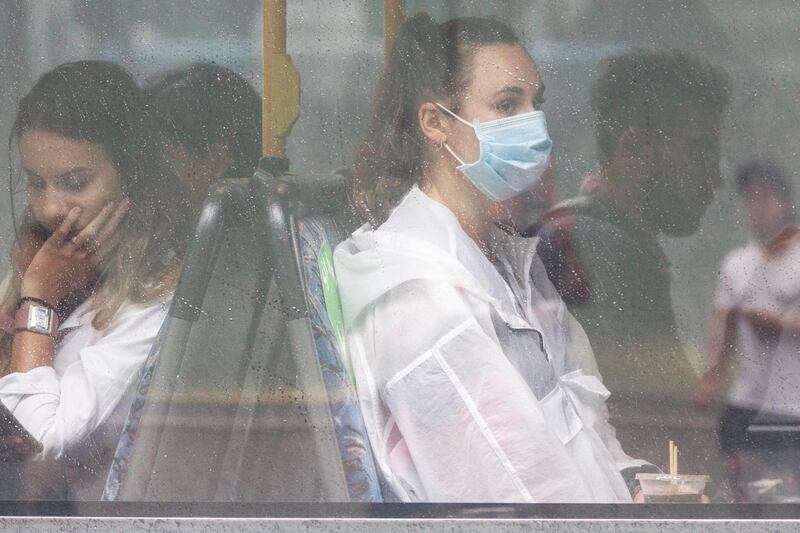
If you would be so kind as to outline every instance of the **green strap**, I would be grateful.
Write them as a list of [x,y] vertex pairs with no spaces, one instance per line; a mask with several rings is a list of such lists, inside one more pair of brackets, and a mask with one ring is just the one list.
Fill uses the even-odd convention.
[[339,343],[340,351],[344,346],[344,339],[345,333],[340,295],[336,278],[334,266],[332,249],[326,240],[320,248],[318,256],[318,265],[321,282],[325,303],[326,310],[334,333]]

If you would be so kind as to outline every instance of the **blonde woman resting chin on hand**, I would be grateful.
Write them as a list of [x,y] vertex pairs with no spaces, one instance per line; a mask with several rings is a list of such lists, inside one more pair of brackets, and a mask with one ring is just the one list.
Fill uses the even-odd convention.
[[[0,349],[4,371],[0,383],[0,401],[42,446],[42,452],[26,457],[23,448],[15,458],[13,445],[4,450],[4,491],[13,490],[12,497],[74,498],[83,494],[98,500],[127,406],[120,404],[142,365],[164,319],[179,270],[188,221],[188,205],[177,199],[186,197],[177,180],[166,172],[154,142],[150,141],[142,94],[130,76],[121,68],[110,63],[86,61],[62,65],[43,75],[21,102],[12,131],[12,144],[18,146],[27,201],[13,249],[1,310],[5,317]],[[37,479],[35,463],[47,463],[48,480]]]
[[551,146],[542,110],[544,86],[534,61],[506,24],[490,19],[457,19],[437,25],[425,14],[410,19],[401,31],[377,95],[374,120],[358,159],[353,191],[362,208],[380,227],[362,227],[336,249],[335,258],[346,326],[348,359],[381,473],[402,501],[447,502],[631,502],[636,471],[655,468],[625,455],[606,419],[606,390],[599,379],[581,368],[594,361],[584,335],[554,290],[535,251],[537,242],[514,235],[526,212],[537,207]]

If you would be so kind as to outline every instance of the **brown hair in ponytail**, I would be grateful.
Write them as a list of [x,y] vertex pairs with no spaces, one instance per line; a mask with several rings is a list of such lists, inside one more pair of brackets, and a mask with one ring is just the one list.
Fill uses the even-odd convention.
[[438,25],[426,13],[419,13],[405,22],[398,35],[390,57],[380,80],[374,100],[373,118],[356,158],[352,191],[358,209],[373,225],[384,221],[391,209],[416,181],[421,176],[424,162],[423,139],[417,116],[420,106],[428,101],[454,97],[453,111],[458,112],[458,97],[469,84],[472,58],[479,47],[496,43],[516,44],[520,41],[508,25],[497,20],[484,18],[457,18]]

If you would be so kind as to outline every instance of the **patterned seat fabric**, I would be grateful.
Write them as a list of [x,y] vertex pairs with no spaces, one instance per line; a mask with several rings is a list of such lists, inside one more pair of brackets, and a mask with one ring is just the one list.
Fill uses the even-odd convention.
[[136,435],[155,366],[168,329],[169,317],[162,326],[143,366],[139,376],[131,406],[124,424],[123,430],[114,455],[102,496],[102,501],[115,501],[128,470],[129,460],[131,456]]
[[341,456],[351,502],[383,502],[388,491],[381,484],[356,395],[347,370],[339,352],[339,345],[330,322],[323,294],[322,282],[319,269],[319,252],[325,242],[334,248],[345,236],[340,226],[328,217],[308,217],[298,222],[298,230],[300,249],[303,256],[303,272],[307,289],[307,298],[317,352],[328,397],[337,441]]

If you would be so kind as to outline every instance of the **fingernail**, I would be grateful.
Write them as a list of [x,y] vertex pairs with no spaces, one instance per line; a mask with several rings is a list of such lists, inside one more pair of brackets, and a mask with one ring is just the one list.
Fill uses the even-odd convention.
[[82,209],[81,208],[76,206],[77,207],[74,207],[72,211],[77,215],[79,215],[82,213]]

